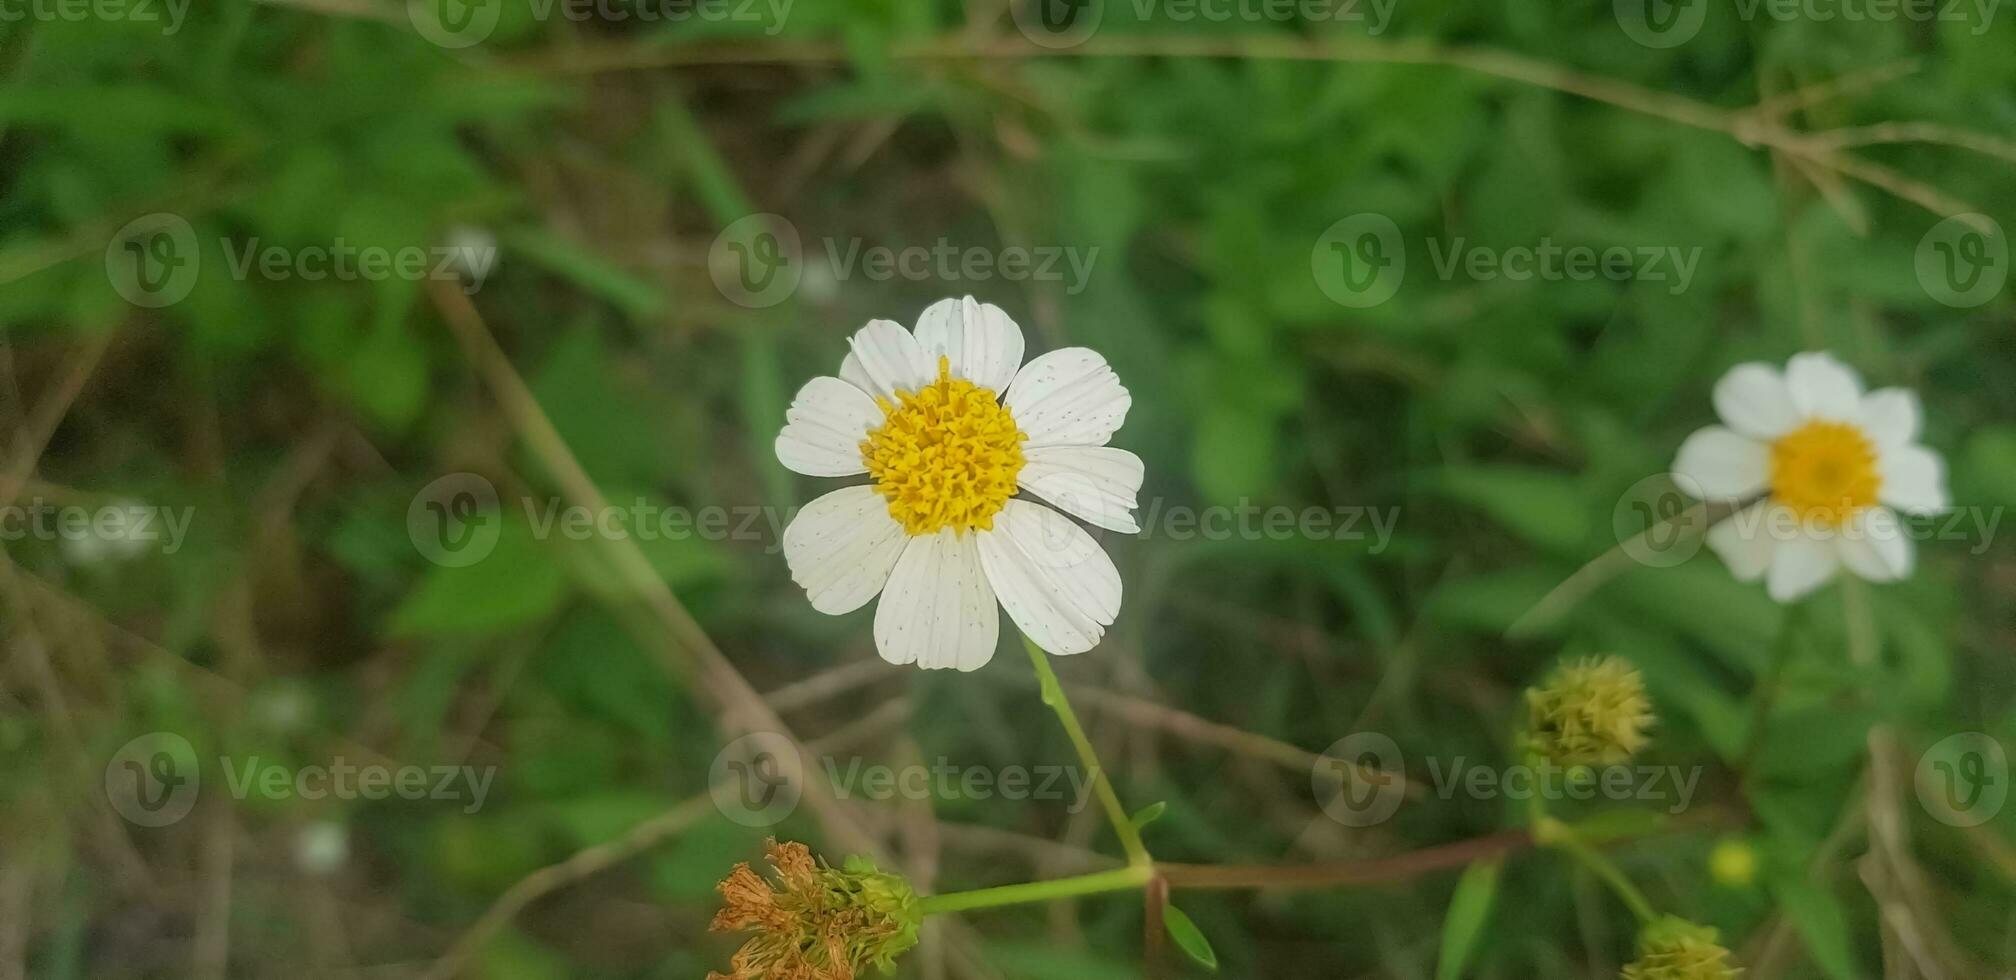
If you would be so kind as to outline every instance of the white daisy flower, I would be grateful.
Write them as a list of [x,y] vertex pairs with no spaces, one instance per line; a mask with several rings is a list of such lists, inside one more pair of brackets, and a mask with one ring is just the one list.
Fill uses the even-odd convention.
[[843,615],[882,595],[873,626],[877,649],[888,662],[971,671],[988,662],[998,643],[997,601],[1030,640],[1052,654],[1075,654],[1095,647],[1121,606],[1121,581],[1113,562],[1086,530],[1031,495],[1100,528],[1136,534],[1133,511],[1145,468],[1136,454],[1105,445],[1124,420],[1132,398],[1102,356],[1086,348],[1057,349],[1025,363],[1022,331],[1000,308],[968,298],[942,300],[923,311],[913,332],[890,320],[873,320],[855,334],[837,377],[815,377],[797,393],[775,445],[780,462],[797,473],[825,478],[869,474],[873,483],[833,491],[807,504],[786,529],[781,543],[793,577],[820,612]]
[[1736,365],[1716,384],[1712,400],[1724,425],[1699,429],[1682,444],[1671,475],[1682,488],[1704,500],[1744,502],[1760,497],[1711,529],[1706,540],[1740,581],[1766,578],[1768,593],[1778,602],[1794,602],[1829,581],[1840,566],[1869,581],[1886,582],[1906,578],[1914,563],[1913,545],[1897,513],[1931,514],[1949,507],[1943,461],[1916,441],[1922,424],[1918,396],[1906,389],[1888,388],[1866,393],[1856,373],[1827,353],[1804,353],[1792,357],[1783,373],[1761,362]]

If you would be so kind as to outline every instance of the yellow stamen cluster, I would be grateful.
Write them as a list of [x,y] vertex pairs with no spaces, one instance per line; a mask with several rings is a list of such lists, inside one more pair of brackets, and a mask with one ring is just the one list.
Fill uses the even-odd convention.
[[755,931],[731,960],[731,973],[710,972],[707,980],[855,980],[857,972],[871,966],[887,973],[897,957],[917,943],[921,914],[913,889],[898,876],[881,873],[866,859],[850,858],[841,870],[819,863],[803,844],[772,840],[765,847],[774,875],[768,880],[740,862],[718,886],[725,903],[710,927],[715,931]]
[[1774,501],[1790,509],[1803,520],[1836,528],[1856,513],[1877,503],[1881,480],[1873,445],[1858,427],[1840,422],[1812,421],[1778,439],[1771,448],[1771,494]]
[[992,390],[949,375],[949,359],[940,357],[938,379],[915,392],[898,391],[898,402],[879,399],[886,418],[861,445],[864,461],[878,493],[887,498],[890,515],[912,535],[933,534],[948,526],[960,533],[976,529],[991,530],[994,517],[1016,491],[1016,479],[1025,462],[1020,443],[1026,438]]
[[1667,915],[1645,927],[1639,939],[1640,957],[1623,969],[1620,980],[1733,980],[1742,970],[1730,962],[1730,952],[1719,944],[1719,936],[1715,930]]
[[1640,675],[1621,657],[1591,658],[1557,668],[1541,687],[1527,691],[1529,714],[1528,738],[1534,752],[1562,767],[1613,765],[1627,760],[1645,745],[1654,716]]

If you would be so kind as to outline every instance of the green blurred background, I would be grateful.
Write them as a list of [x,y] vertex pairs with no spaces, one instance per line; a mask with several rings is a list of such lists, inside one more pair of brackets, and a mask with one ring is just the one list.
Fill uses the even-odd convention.
[[[1992,524],[2016,495],[2016,356],[2006,239],[1971,230],[2016,219],[2016,22],[1996,5],[1473,4],[1433,0],[1282,6],[1123,0],[1018,11],[997,0],[670,4],[335,0],[77,6],[16,0],[0,34],[0,496],[13,507],[0,590],[0,977],[580,977],[695,978],[725,966],[737,938],[708,934],[716,881],[772,832],[847,853],[808,806],[771,829],[730,822],[704,800],[717,750],[765,720],[732,696],[752,688],[826,756],[875,764],[1060,765],[1072,757],[1011,641],[976,675],[927,674],[877,661],[867,613],[822,617],[790,581],[775,536],[788,511],[831,485],[786,473],[769,449],[796,386],[835,369],[854,328],[966,293],[1004,307],[1039,351],[1079,343],[1104,351],[1135,397],[1117,443],[1148,461],[1142,536],[1101,535],[1127,583],[1121,617],[1097,651],[1059,664],[1127,801],[1168,803],[1148,842],[1170,861],[1288,863],[1382,857],[1494,833],[1522,819],[1506,799],[1428,793],[1367,828],[1327,819],[1323,784],[1297,759],[1360,731],[1391,737],[1421,783],[1434,765],[1504,765],[1522,689],[1564,653],[1617,652],[1642,668],[1662,718],[1649,762],[1702,768],[1683,821],[1613,852],[1662,909],[1717,925],[1755,977],[2000,977],[2016,959],[2016,812],[1968,827],[1921,801],[1920,754],[1958,732],[2016,741],[2016,563]],[[1617,547],[1674,501],[1661,476],[1729,364],[1831,348],[1876,384],[1916,387],[1964,518],[1928,528],[1913,580],[1870,590],[1882,657],[1851,664],[1839,587],[1822,591],[1782,671],[1770,669],[1783,611],[1693,548],[1637,561]],[[1454,868],[1353,889],[1177,893],[1231,977],[1610,977],[1631,954],[1632,920],[1595,880],[1554,856],[1525,854],[1447,931]],[[1093,806],[944,794],[841,806],[922,889],[941,891],[1066,874],[1115,849]],[[1142,903],[1125,894],[938,922],[903,976],[1029,978],[1139,975]],[[615,508],[729,516],[719,532],[630,539],[732,667],[724,675],[598,536],[540,530],[549,508],[580,499],[560,445]],[[488,771],[486,797],[345,799],[229,789],[238,769],[338,763]],[[119,800],[121,774],[164,755],[199,761],[201,794],[161,827]],[[1178,510],[1323,508],[1339,534],[1184,533]],[[27,529],[30,512],[128,513],[187,517],[180,539]],[[1628,272],[1519,276],[1495,264],[1547,246],[1629,250]],[[1507,631],[1559,582],[1600,557],[1595,590],[1539,628]],[[439,559],[424,531],[447,512],[487,533],[482,560]],[[979,256],[877,272],[876,248]],[[605,867],[526,877],[601,844],[623,851]],[[514,883],[529,900],[457,948]],[[466,487],[489,488],[496,503],[453,511]],[[420,262],[369,270],[366,251]]]

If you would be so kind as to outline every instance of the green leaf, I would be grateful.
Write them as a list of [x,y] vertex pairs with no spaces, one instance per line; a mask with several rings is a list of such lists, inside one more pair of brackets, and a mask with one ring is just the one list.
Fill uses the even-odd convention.
[[1590,527],[1589,504],[1576,480],[1562,474],[1525,466],[1454,466],[1427,475],[1428,485],[1449,498],[1481,509],[1508,530],[1536,546],[1563,553],[1576,553],[1588,536]]
[[1773,892],[1780,906],[1803,940],[1814,962],[1833,980],[1855,980],[1860,974],[1856,966],[1846,913],[1837,897],[1801,876],[1791,874],[1774,883]]
[[1185,953],[1202,966],[1214,972],[1218,969],[1217,957],[1209,942],[1191,919],[1174,905],[1167,905],[1162,912],[1166,931],[1171,938]]
[[1460,977],[1473,952],[1491,911],[1499,881],[1502,864],[1498,859],[1475,862],[1467,868],[1455,888],[1443,926],[1439,959],[1436,976],[1438,980],[1455,980]]
[[1130,818],[1130,823],[1138,831],[1160,818],[1165,812],[1167,808],[1167,801],[1157,801],[1142,808]]
[[388,633],[401,637],[434,633],[481,633],[536,622],[556,610],[566,594],[566,571],[551,558],[523,521],[491,515],[490,520],[498,522],[498,537],[492,553],[464,567],[434,565],[392,614]]

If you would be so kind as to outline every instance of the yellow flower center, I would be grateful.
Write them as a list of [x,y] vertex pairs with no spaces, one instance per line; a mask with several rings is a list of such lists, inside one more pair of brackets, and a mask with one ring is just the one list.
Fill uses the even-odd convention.
[[1771,494],[1775,501],[1793,511],[1801,520],[1837,527],[1858,512],[1877,503],[1880,480],[1874,447],[1858,427],[1838,422],[1812,421],[1778,439],[1771,448]]
[[1021,442],[1026,438],[990,389],[949,377],[949,358],[940,357],[938,379],[915,392],[897,391],[898,402],[877,398],[886,416],[881,426],[871,431],[861,445],[864,461],[878,493],[887,498],[890,514],[911,535],[933,534],[949,526],[959,533],[975,529],[992,530],[993,519],[1016,490],[1016,478],[1024,464]]

